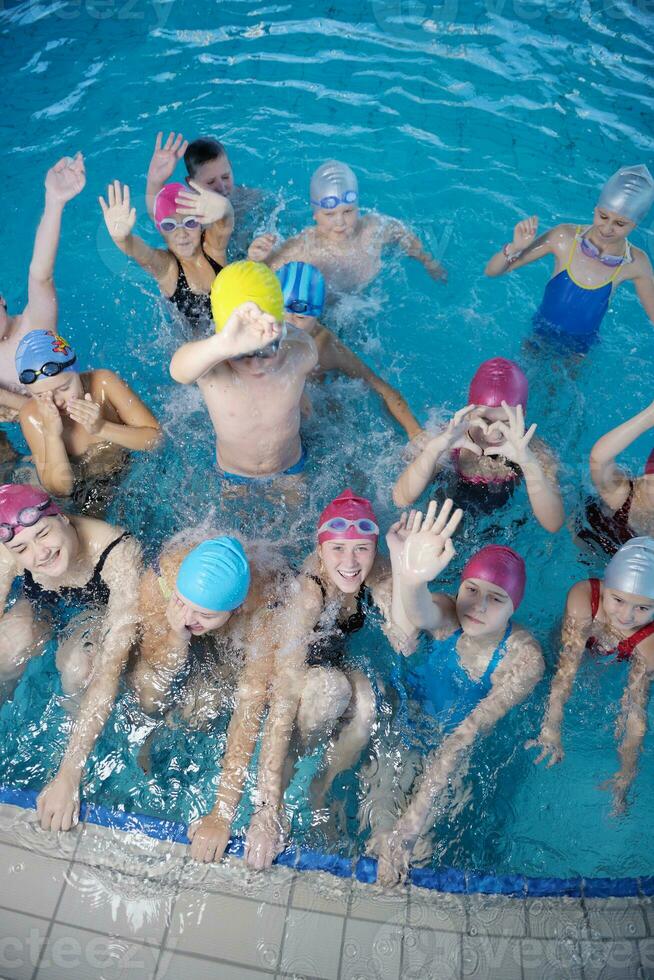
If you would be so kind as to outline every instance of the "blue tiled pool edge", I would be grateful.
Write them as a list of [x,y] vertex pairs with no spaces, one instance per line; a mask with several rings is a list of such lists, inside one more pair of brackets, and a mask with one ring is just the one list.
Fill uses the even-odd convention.
[[[518,875],[498,875],[447,868],[438,869],[410,868],[409,880],[418,887],[454,894],[492,894],[518,898],[566,897],[579,898],[640,897],[654,896],[654,876],[618,878],[579,878],[534,877]],[[80,821],[129,832],[136,831],[158,840],[189,844],[185,825],[151,816],[111,810],[93,804],[81,803]],[[361,883],[375,883],[378,864],[375,859],[363,856],[355,860],[303,848],[289,847],[274,862],[298,871],[323,871],[342,878],[354,878]],[[0,803],[31,809],[36,809],[37,791],[0,785]],[[231,839],[226,852],[242,858],[244,843],[239,839]]]

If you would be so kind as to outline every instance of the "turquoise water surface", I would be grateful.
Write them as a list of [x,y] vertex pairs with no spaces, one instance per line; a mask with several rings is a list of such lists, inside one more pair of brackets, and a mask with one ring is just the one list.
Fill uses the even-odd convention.
[[[549,270],[542,263],[499,281],[483,278],[483,265],[523,216],[538,213],[543,228],[563,220],[589,221],[600,184],[622,164],[652,163],[653,17],[636,4],[581,2],[573,13],[561,2],[332,3],[307,18],[300,4],[229,3],[58,0],[5,4],[0,11],[3,153],[0,172],[6,198],[0,288],[13,311],[24,301],[27,269],[45,171],[59,156],[81,149],[86,156],[87,188],[67,209],[57,272],[61,332],[75,344],[82,365],[112,367],[130,382],[162,420],[168,437],[161,452],[134,461],[108,516],[139,534],[149,557],[174,530],[204,522],[281,543],[289,559],[299,563],[311,547],[316,514],[346,484],[372,497],[384,526],[395,518],[389,491],[402,465],[403,436],[359,383],[338,380],[313,389],[315,412],[303,435],[310,453],[307,502],[299,512],[253,494],[239,503],[222,499],[215,473],[212,431],[198,392],[177,387],[167,375],[170,357],[183,333],[164,312],[151,281],[120,254],[107,235],[96,198],[115,177],[130,184],[139,215],[137,231],[154,244],[158,238],[144,211],[145,175],[157,130],[181,130],[187,137],[214,134],[227,143],[238,182],[263,190],[261,209],[250,217],[251,230],[292,234],[308,223],[308,177],[330,155],[348,161],[359,175],[362,206],[403,218],[449,269],[449,285],[435,284],[417,264],[391,255],[378,279],[362,293],[343,299],[332,312],[330,325],[379,372],[403,390],[418,418],[431,424],[465,403],[469,378],[480,361],[499,354],[521,361],[531,381],[529,418],[559,455],[567,511],[572,520],[589,491],[587,456],[596,437],[650,401],[654,353],[651,326],[629,286],[619,291],[602,326],[602,340],[583,361],[569,363],[529,352],[524,343]],[[596,787],[618,769],[613,728],[623,678],[588,665],[565,712],[565,763],[545,772],[533,766],[521,743],[539,727],[546,685],[475,752],[471,769],[472,801],[439,828],[435,861],[499,872],[617,875],[654,874],[654,856],[647,831],[654,802],[652,739],[648,734],[631,806],[623,818],[612,817],[609,796]],[[135,758],[149,730],[128,696],[122,697],[92,760],[86,796],[96,802],[185,819],[209,808],[222,736],[163,731],[153,741],[153,779],[142,775]],[[516,547],[527,559],[530,584],[519,616],[543,643],[551,675],[564,596],[574,580],[602,571],[602,559],[579,552],[566,528],[553,537],[534,524],[523,487],[500,515],[464,525],[449,583],[475,547],[492,539]],[[0,780],[38,787],[56,764],[66,733],[51,656],[31,665],[12,700],[0,710]],[[351,829],[347,851],[361,848],[355,825],[357,782],[346,778],[334,790],[335,826]],[[384,676],[390,662],[385,642],[372,627],[358,639],[357,650],[370,671]],[[297,837],[329,846],[334,832],[307,819],[298,815]],[[639,471],[652,445],[644,437],[624,461]],[[635,244],[650,251],[653,233],[647,223],[632,236]],[[387,709],[377,739],[393,738]]]

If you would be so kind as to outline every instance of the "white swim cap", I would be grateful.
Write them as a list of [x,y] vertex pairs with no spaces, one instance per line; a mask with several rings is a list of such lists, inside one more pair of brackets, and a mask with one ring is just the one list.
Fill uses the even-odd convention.
[[628,593],[654,599],[654,539],[650,537],[634,537],[620,548],[607,565],[604,577],[604,586]]
[[310,186],[310,199],[313,209],[331,209],[336,207],[340,204],[352,204],[358,202],[358,182],[355,174],[347,164],[334,160],[329,160],[319,166],[312,176]]
[[600,194],[598,205],[621,215],[636,223],[640,222],[647,214],[654,201],[654,179],[645,164],[621,168],[611,177],[604,186]]

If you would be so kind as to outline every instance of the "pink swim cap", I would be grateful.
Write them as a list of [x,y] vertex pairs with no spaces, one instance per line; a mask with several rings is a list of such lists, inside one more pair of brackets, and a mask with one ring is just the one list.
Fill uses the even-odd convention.
[[158,229],[161,221],[176,214],[177,210],[176,198],[181,191],[187,191],[188,189],[183,183],[175,182],[166,184],[156,196],[154,204],[154,220]]
[[470,384],[468,399],[469,404],[482,405],[489,407],[501,407],[502,400],[511,406],[520,405],[526,409],[528,394],[528,381],[522,369],[514,362],[504,358],[493,358],[482,363],[477,370]]
[[[6,484],[0,486],[0,542],[4,539],[9,540],[27,527],[35,524],[43,517],[57,515],[63,513],[47,492],[40,487],[23,484]],[[20,523],[19,516],[26,520],[25,524]]]
[[[378,521],[369,500],[355,495],[349,487],[328,504],[320,516],[318,524],[318,540],[320,544],[328,540],[361,539],[377,540],[379,535]],[[334,528],[324,527],[329,523],[333,523]]]
[[480,579],[498,586],[504,590],[512,600],[515,612],[523,599],[526,583],[526,569],[524,559],[511,548],[504,546],[490,545],[483,548],[468,560],[461,574],[461,581],[472,578]]
[[654,448],[650,454],[645,465],[644,472],[645,476],[654,473]]

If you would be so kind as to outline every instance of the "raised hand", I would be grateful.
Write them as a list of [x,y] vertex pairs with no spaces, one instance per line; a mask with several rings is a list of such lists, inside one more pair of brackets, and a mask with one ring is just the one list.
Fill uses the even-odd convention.
[[100,406],[94,402],[90,393],[86,393],[83,399],[70,399],[66,404],[66,410],[70,418],[81,425],[90,435],[96,435],[100,433],[105,421],[102,416]]
[[49,436],[60,436],[63,432],[63,422],[59,411],[54,402],[52,392],[48,391],[34,395],[38,405],[38,415],[45,434]]
[[187,835],[191,841],[191,856],[195,861],[204,862],[220,861],[229,842],[231,830],[230,822],[219,816],[211,813],[189,824]]
[[[436,438],[445,441],[448,449],[464,448],[479,456],[482,455],[482,450],[469,436],[469,430],[475,418],[473,414],[476,408],[474,404],[458,410],[450,420],[447,426]],[[484,422],[480,418],[479,422]]]
[[413,510],[408,514],[404,511],[399,520],[394,523],[389,529],[386,535],[386,540],[392,560],[400,557],[404,543],[409,533],[408,526],[409,521],[413,522],[415,511]]
[[108,205],[103,197],[99,197],[99,201],[109,233],[114,242],[122,242],[130,236],[136,221],[136,210],[130,205],[130,193],[128,185],[122,185],[116,179],[108,188]]
[[403,575],[419,583],[428,583],[438,576],[454,557],[455,551],[451,538],[459,524],[464,512],[459,508],[452,513],[453,501],[448,498],[438,512],[436,501],[430,501],[425,517],[420,511],[412,512],[408,525],[408,532],[401,555],[401,570]]
[[273,233],[266,233],[254,239],[248,249],[248,259],[252,261],[261,262],[266,262],[278,242],[278,236]]
[[540,753],[534,758],[533,762],[538,765],[549,756],[547,764],[548,769],[557,763],[562,761],[564,754],[561,741],[560,731],[544,724],[538,737],[525,743],[525,749],[540,748]]
[[166,608],[166,617],[169,625],[174,632],[184,639],[190,639],[191,634],[186,625],[185,621],[186,613],[184,604],[174,592],[170,598]]
[[278,323],[272,315],[262,312],[254,302],[246,302],[235,310],[228,319],[220,335],[224,343],[228,343],[230,350],[230,356],[235,357],[255,352],[267,346],[274,341],[280,339],[282,331],[282,324]]
[[166,142],[162,145],[163,132],[159,132],[156,137],[155,146],[148,170],[148,180],[162,185],[166,183],[173,173],[179,160],[183,157],[189,143],[183,138],[182,134],[169,133]]
[[501,445],[487,447],[484,452],[488,456],[496,456],[500,455],[520,466],[526,463],[530,455],[529,444],[537,428],[536,422],[525,433],[524,411],[522,405],[510,406],[503,400],[502,405],[508,416],[508,422],[497,421],[487,428],[489,432],[496,428],[504,437],[505,441]]
[[86,178],[83,154],[79,151],[73,158],[65,157],[60,160],[47,172],[45,180],[46,194],[48,199],[64,204],[80,193],[85,188]]
[[534,215],[518,222],[515,226],[512,245],[514,252],[520,252],[527,248],[535,239],[537,232],[539,220],[537,216]]
[[226,197],[214,191],[203,188],[194,181],[189,181],[189,185],[193,190],[181,191],[176,198],[177,211],[182,214],[195,217],[204,225],[209,225],[223,219],[229,214],[231,207]]

